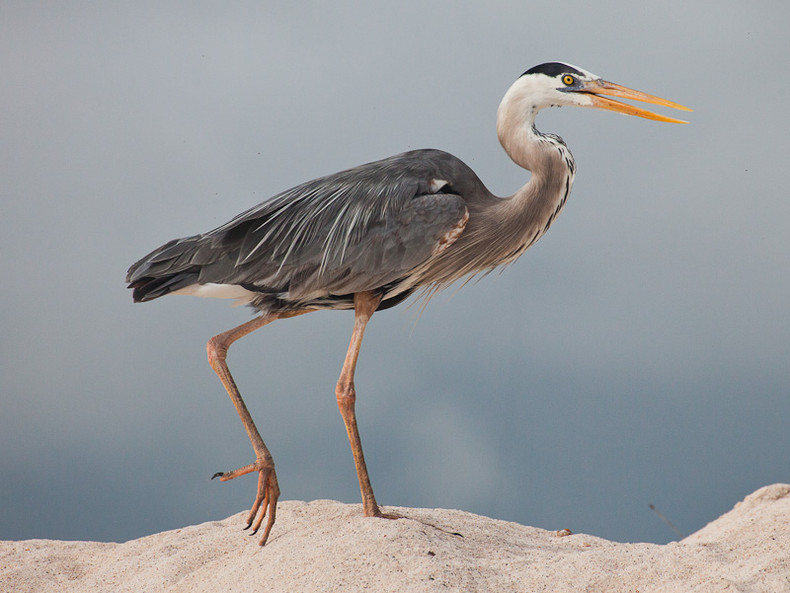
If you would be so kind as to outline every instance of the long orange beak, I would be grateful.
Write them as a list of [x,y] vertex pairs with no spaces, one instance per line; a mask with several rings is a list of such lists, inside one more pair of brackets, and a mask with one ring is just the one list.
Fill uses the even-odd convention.
[[601,96],[602,95],[609,95],[673,108],[690,112],[692,110],[682,105],[610,82],[601,80],[584,83],[581,92],[592,94],[593,107],[627,114],[658,121],[673,123],[689,123],[685,121],[657,114],[634,106]]

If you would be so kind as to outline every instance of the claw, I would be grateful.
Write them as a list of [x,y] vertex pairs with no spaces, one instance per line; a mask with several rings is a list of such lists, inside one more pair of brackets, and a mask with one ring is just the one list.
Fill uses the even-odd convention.
[[264,519],[268,514],[268,520],[259,544],[263,546],[266,542],[275,520],[276,506],[280,492],[273,465],[270,460],[265,466],[262,460],[258,459],[255,463],[230,472],[217,472],[211,479],[219,477],[223,482],[245,474],[257,471],[259,475],[256,497],[250,510],[244,530],[253,528],[249,535],[255,535],[259,531]]

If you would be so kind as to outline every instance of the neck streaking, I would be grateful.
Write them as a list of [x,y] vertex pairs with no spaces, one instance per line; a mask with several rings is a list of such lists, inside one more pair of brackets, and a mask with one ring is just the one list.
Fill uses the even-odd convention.
[[501,203],[502,222],[509,230],[511,236],[519,238],[501,263],[508,263],[514,260],[545,233],[564,207],[571,190],[575,174],[575,162],[570,151],[558,135],[541,133],[535,126],[535,119],[541,107],[531,103],[528,94],[515,84],[504,97],[497,113],[497,133],[504,150],[516,164],[532,173],[530,180],[512,196]]

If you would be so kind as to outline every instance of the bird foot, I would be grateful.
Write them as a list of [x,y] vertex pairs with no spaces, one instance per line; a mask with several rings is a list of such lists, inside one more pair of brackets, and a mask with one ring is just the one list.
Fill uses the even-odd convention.
[[259,542],[260,547],[265,544],[275,521],[276,513],[276,507],[280,492],[273,462],[259,459],[254,463],[229,472],[218,472],[213,475],[212,479],[219,477],[221,481],[227,481],[254,471],[259,473],[256,497],[247,518],[245,530],[252,527],[251,535],[256,534],[262,525],[264,518],[268,517],[266,526]]
[[363,501],[363,516],[370,517],[389,518],[382,513],[378,505],[373,501],[372,503]]

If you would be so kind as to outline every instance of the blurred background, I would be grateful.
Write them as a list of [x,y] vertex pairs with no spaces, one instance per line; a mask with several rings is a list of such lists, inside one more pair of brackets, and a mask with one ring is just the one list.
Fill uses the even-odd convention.
[[[777,2],[707,4],[673,1],[644,5],[622,2],[340,2],[4,3],[0,6],[0,316],[0,539],[44,538],[119,541],[227,516],[249,507],[256,487],[252,476],[220,484],[209,476],[253,461],[253,452],[230,400],[205,359],[207,338],[249,319],[252,311],[221,301],[176,296],[135,306],[123,281],[127,266],[169,239],[210,230],[273,194],[318,176],[414,148],[438,147],[465,159],[495,194],[508,196],[529,179],[499,148],[494,127],[497,104],[510,84],[532,65],[556,59],[573,63],[610,80],[691,106],[690,126],[671,125],[590,110],[546,110],[537,119],[539,130],[561,134],[578,160],[576,183],[567,207],[546,237],[506,271],[437,295],[421,315],[418,303],[376,314],[368,328],[357,373],[358,413],[371,478],[380,504],[460,509],[548,529],[566,528],[615,540],[665,542],[679,537],[647,506],[652,503],[685,534],[698,530],[760,486],[790,480],[790,273],[790,204],[787,190],[788,4]],[[350,312],[321,312],[274,324],[233,345],[229,364],[276,462],[284,499],[359,501],[358,481],[333,391],[353,324]]]

